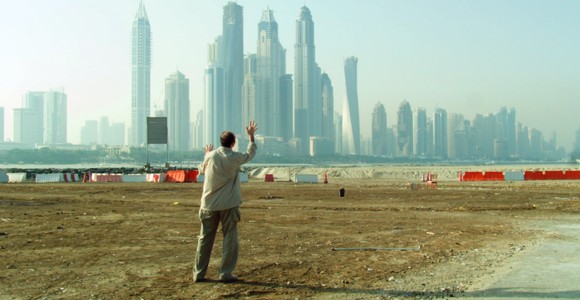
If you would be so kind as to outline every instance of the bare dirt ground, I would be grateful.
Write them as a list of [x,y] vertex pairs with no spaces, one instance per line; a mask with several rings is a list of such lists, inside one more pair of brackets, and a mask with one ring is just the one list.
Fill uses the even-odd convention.
[[[577,216],[580,211],[580,182],[564,181],[526,182],[441,182],[436,190],[411,190],[407,182],[392,179],[332,179],[329,184],[297,184],[289,182],[266,183],[253,180],[242,185],[244,200],[239,228],[240,254],[237,272],[243,282],[226,284],[216,281],[220,261],[221,239],[217,239],[208,275],[210,282],[192,283],[192,267],[200,224],[197,217],[201,183],[118,183],[0,184],[0,299],[334,299],[423,299],[460,297],[473,289],[474,284],[492,275],[509,259],[527,251],[541,241],[552,238],[533,224]],[[333,248],[421,248],[407,251],[333,251]],[[337,191],[342,185],[346,190],[346,197],[340,198]]]

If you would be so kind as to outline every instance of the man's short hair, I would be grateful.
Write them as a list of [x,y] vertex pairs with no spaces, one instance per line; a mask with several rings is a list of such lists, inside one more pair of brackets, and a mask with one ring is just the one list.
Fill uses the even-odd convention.
[[226,147],[230,148],[234,145],[236,138],[234,133],[230,131],[223,131],[220,138],[221,145],[222,147]]

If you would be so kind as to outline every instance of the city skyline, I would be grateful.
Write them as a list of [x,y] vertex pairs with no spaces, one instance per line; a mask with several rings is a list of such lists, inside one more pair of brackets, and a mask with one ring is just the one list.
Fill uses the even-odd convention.
[[[292,65],[295,23],[302,6],[306,5],[313,14],[316,28],[316,60],[334,82],[334,109],[340,109],[346,96],[342,60],[352,54],[360,58],[358,67],[360,115],[363,120],[371,115],[373,105],[378,101],[384,103],[390,126],[394,124],[397,108],[404,98],[417,107],[425,107],[432,113],[438,106],[450,113],[459,113],[471,121],[477,113],[490,114],[505,106],[517,108],[519,122],[543,132],[547,138],[556,130],[559,142],[570,151],[578,125],[580,63],[578,58],[580,25],[573,14],[580,6],[577,2],[514,1],[507,3],[492,1],[463,3],[457,0],[437,4],[418,1],[398,2],[370,1],[366,7],[359,7],[349,2],[335,1],[332,13],[326,12],[324,4],[315,2],[271,1],[264,3],[237,1],[244,9],[244,53],[256,52],[255,29],[263,10],[268,7],[274,11],[279,28],[280,43],[288,52],[286,60],[288,74],[293,74]],[[5,137],[13,139],[13,110],[22,107],[22,98],[28,91],[47,90],[62,87],[68,96],[69,114],[68,130],[69,142],[80,143],[78,128],[87,120],[108,116],[114,122],[122,121],[129,127],[131,87],[130,46],[131,25],[140,1],[102,1],[97,4],[63,2],[58,0],[50,4],[33,0],[20,3],[10,3],[10,9],[0,13],[1,39],[13,41],[0,51],[1,66],[6,66],[0,73],[0,106],[5,108]],[[197,113],[203,102],[203,73],[206,66],[207,46],[221,31],[223,8],[228,2],[174,1],[168,4],[153,0],[144,2],[152,25],[153,45],[151,80],[151,105],[163,106],[165,77],[179,68],[191,81],[192,113]],[[370,137],[370,122],[361,122],[361,134]],[[197,67],[196,61],[203,61],[203,67]],[[84,26],[70,26],[77,23]]]

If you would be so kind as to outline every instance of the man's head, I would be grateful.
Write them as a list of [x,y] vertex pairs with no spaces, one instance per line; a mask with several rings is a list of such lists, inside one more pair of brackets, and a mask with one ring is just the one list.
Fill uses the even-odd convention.
[[236,138],[234,133],[230,131],[224,131],[221,135],[220,139],[221,145],[222,147],[233,148]]

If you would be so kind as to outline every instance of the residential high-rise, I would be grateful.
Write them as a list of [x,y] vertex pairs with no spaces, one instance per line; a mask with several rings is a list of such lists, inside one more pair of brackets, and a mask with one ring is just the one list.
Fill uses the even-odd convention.
[[441,108],[437,108],[434,113],[433,121],[434,139],[434,156],[437,158],[447,159],[448,155],[447,149],[448,145],[447,137],[448,135],[447,123],[448,119],[446,110]]
[[407,100],[403,100],[399,107],[397,114],[397,156],[402,157],[408,157],[412,156],[413,152],[413,115],[410,104]]
[[294,56],[294,127],[294,137],[300,139],[301,142],[308,141],[311,136],[322,136],[322,105],[320,83],[321,73],[315,59],[314,24],[310,10],[305,6],[303,6],[296,21]]
[[447,129],[447,147],[448,157],[451,159],[455,159],[457,155],[456,154],[456,148],[457,144],[455,141],[456,132],[465,130],[463,129],[464,118],[462,114],[454,113],[450,113],[452,114],[448,114]]
[[335,139],[334,120],[334,95],[333,88],[331,80],[327,74],[323,73],[321,76],[321,86],[322,108],[322,129],[321,136],[326,137],[331,139]]
[[132,75],[131,128],[131,140],[130,145],[138,146],[147,143],[147,126],[146,121],[150,114],[150,93],[151,53],[151,30],[149,21],[144,4],[141,1],[133,22],[132,29]]
[[44,133],[43,135],[44,139],[43,144],[67,144],[67,95],[62,91],[55,91],[46,92],[44,95],[44,115],[43,119],[44,123]]
[[204,134],[204,145],[208,144],[219,145],[220,141],[219,139],[222,132],[226,130],[224,120],[221,109],[224,105],[224,72],[223,68],[216,66],[212,66],[206,69],[204,80],[205,84],[204,119],[203,117],[204,124],[203,128]]
[[339,154],[342,154],[342,150],[343,145],[342,140],[342,115],[336,113],[334,126],[335,132],[335,152]]
[[284,74],[280,76],[280,131],[279,135],[285,142],[291,139],[293,135],[293,114],[291,113],[293,109],[293,80],[291,74]]
[[380,156],[387,156],[387,115],[384,106],[381,102],[377,102],[373,108],[372,117],[371,139],[372,147],[372,154]]
[[80,140],[82,145],[93,145],[98,143],[99,127],[99,122],[96,120],[86,120],[84,125],[81,129]]
[[359,110],[357,84],[357,68],[358,58],[353,56],[345,59],[344,64],[346,88],[346,100],[343,107],[342,132],[342,153],[346,154],[361,155],[361,144]]
[[224,102],[225,106],[222,108],[224,113],[224,127],[237,134],[244,133],[244,127],[242,123],[242,86],[244,79],[244,56],[243,52],[244,48],[243,39],[243,7],[232,1],[223,7],[222,34],[222,45],[221,49],[222,53],[221,58],[224,71]]
[[13,110],[13,126],[14,132],[13,136],[16,143],[31,144],[33,145],[39,143],[36,139],[37,138],[37,134],[34,130],[30,130],[30,128],[36,128],[38,121],[37,116],[38,118],[37,112],[32,109],[26,108],[17,108]]
[[268,9],[263,11],[261,20],[258,25],[258,38],[256,58],[256,90],[254,103],[251,105],[255,115],[255,120],[260,126],[261,132],[264,136],[277,137],[282,137],[281,120],[281,114],[292,114],[292,111],[282,111],[282,108],[287,106],[282,104],[280,87],[281,81],[281,76],[285,74],[286,70],[285,60],[286,58],[286,50],[280,45],[278,34],[278,25],[276,21],[272,10]]
[[122,146],[120,145],[125,145],[125,123],[121,122],[113,122],[111,125],[110,129],[111,133],[110,144],[113,145]]
[[30,109],[32,113],[36,115],[36,122],[28,124],[33,127],[23,128],[23,130],[32,132],[29,134],[25,134],[30,137],[32,143],[43,143],[44,139],[43,137],[44,131],[44,120],[43,122],[44,114],[44,92],[38,91],[28,91],[23,97],[23,108]]
[[177,71],[175,73],[170,75],[165,81],[165,111],[167,115],[168,143],[168,149],[176,151],[186,151],[190,150],[190,110],[189,87],[189,80],[181,72]]
[[111,141],[112,133],[111,127],[110,125],[109,118],[106,116],[102,116],[104,117],[101,117],[98,123],[98,138],[97,142],[102,145],[112,145]]
[[414,111],[413,126],[414,133],[413,136],[414,139],[413,144],[413,154],[418,157],[424,157],[428,156],[428,137],[427,116],[425,108],[418,108]]
[[257,62],[256,54],[249,54],[244,57],[244,81],[242,89],[242,120],[243,124],[249,124],[250,121],[255,119],[256,116],[255,111],[256,90]]
[[192,149],[196,150],[200,150],[203,149],[204,145],[203,140],[203,134],[204,114],[203,110],[199,110],[193,123],[192,130]]

